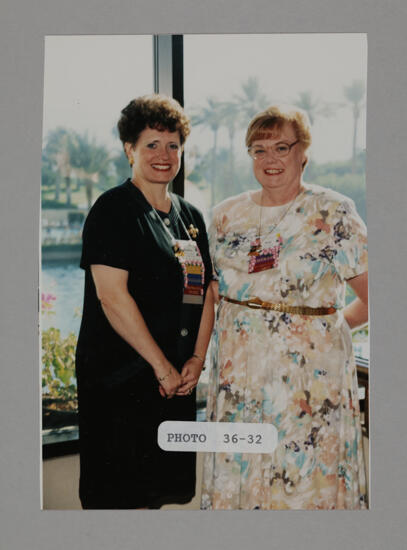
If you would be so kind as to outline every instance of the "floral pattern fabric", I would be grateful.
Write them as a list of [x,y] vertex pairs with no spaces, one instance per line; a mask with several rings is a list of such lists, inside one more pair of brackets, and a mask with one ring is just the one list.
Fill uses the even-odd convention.
[[[333,191],[305,183],[302,191],[289,207],[260,207],[252,200],[250,192],[228,199],[216,207],[210,233],[212,259],[219,278],[219,293],[241,301],[255,296],[269,302],[316,307],[336,307],[338,312],[324,316],[310,316],[253,309],[223,301],[219,304],[214,336],[207,405],[207,421],[272,423],[278,430],[279,444],[272,454],[210,453],[205,454],[201,508],[207,509],[366,509],[366,490],[356,371],[349,328],[341,310],[345,302],[346,280],[367,271],[367,242],[365,225],[357,213],[352,200]],[[272,269],[248,274],[249,251],[258,233],[260,217],[262,246],[270,248],[281,241],[278,261]]]

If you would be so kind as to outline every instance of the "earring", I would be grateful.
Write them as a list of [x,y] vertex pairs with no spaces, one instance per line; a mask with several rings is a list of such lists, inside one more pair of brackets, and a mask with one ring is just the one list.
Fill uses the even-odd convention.
[[134,163],[133,159],[131,156],[129,159],[129,163],[130,167],[132,167]]

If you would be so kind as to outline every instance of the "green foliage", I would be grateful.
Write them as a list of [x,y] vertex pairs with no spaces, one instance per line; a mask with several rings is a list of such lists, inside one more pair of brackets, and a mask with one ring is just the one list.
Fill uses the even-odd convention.
[[351,105],[354,111],[355,109],[359,110],[362,102],[365,96],[366,88],[363,80],[354,80],[349,86],[345,86],[344,91],[344,95],[347,100]]
[[357,210],[362,219],[366,222],[365,182],[365,177],[362,175],[353,174],[349,173],[342,176],[339,176],[334,173],[317,177],[311,182],[319,185],[330,188],[338,192],[351,198],[354,202]]
[[311,125],[313,125],[316,119],[322,117],[328,117],[333,115],[338,106],[338,105],[332,103],[328,103],[320,100],[321,99],[314,97],[313,91],[307,90],[299,93],[296,99],[294,99],[292,103],[297,106],[306,111],[309,117]]
[[194,169],[188,177],[188,181],[197,182],[197,186],[201,189],[210,188],[214,203],[214,205],[229,197],[253,188],[258,189],[258,184],[255,180],[249,162],[244,162],[238,163],[234,166],[233,175],[231,174],[229,158],[229,153],[227,149],[223,148],[218,150],[215,158],[216,166],[216,179],[215,184],[213,178],[213,151],[209,151],[201,157],[199,162],[195,165]]
[[259,112],[267,108],[271,103],[270,97],[262,93],[260,84],[258,78],[252,76],[247,78],[247,80],[241,84],[241,91],[235,95],[236,102],[240,110],[242,116],[241,120],[244,128],[246,127],[250,120]]
[[108,149],[103,145],[98,144],[87,132],[80,134],[72,130],[62,127],[57,127],[48,134],[42,157],[42,208],[77,208],[80,203],[87,202],[89,207],[100,193],[122,182],[130,176],[129,164],[123,150],[114,156],[110,155]]
[[125,151],[120,151],[116,156],[112,157],[112,161],[115,171],[114,177],[117,182],[112,185],[115,185],[124,181],[131,175],[131,170],[129,166],[129,162],[124,152]]
[[55,187],[56,183],[56,180],[58,176],[55,165],[53,161],[52,157],[49,156],[48,152],[45,148],[42,154],[42,178],[41,182],[42,186],[46,188]]
[[[258,184],[253,175],[250,163],[241,162],[236,164],[232,178],[231,174],[227,148],[218,149],[215,159],[216,165],[216,182],[213,184],[213,151],[209,151],[201,157],[188,178],[192,182],[196,182],[200,188],[212,186],[212,192],[214,205],[228,197],[241,193],[250,189],[258,189]],[[356,208],[362,218],[366,223],[366,213],[364,163],[364,154],[360,154],[358,158],[358,173],[351,173],[352,166],[350,161],[346,162],[328,163],[318,165],[312,162],[306,167],[305,181],[330,188],[354,200]]]
[[[212,131],[213,143],[210,156],[206,155],[201,163],[201,167],[193,171],[188,179],[200,183],[199,188],[208,187],[210,191],[210,206],[212,207],[220,200],[231,195],[231,186],[239,188],[237,169],[234,151],[234,140],[236,132],[239,127],[246,127],[252,116],[269,105],[269,100],[261,91],[259,82],[256,77],[250,77],[242,84],[240,92],[235,94],[232,101],[224,102],[212,97],[207,98],[207,104],[196,109],[191,118],[193,126],[201,125]],[[218,150],[218,133],[221,127],[226,127],[229,138],[229,149]],[[211,183],[205,185],[204,180]],[[223,182],[227,183],[225,188]]]
[[350,108],[351,108],[353,117],[353,129],[352,152],[352,171],[355,172],[355,165],[357,154],[357,145],[358,121],[361,113],[366,90],[364,80],[354,80],[349,86],[345,86],[344,90],[344,94]]
[[194,183],[198,183],[202,182],[203,179],[201,174],[198,170],[194,169],[188,177],[188,180]]
[[86,131],[83,135],[75,133],[73,141],[74,144],[71,161],[73,167],[83,171],[84,175],[82,176],[85,180],[86,175],[91,175],[96,173],[100,175],[105,175],[108,169],[109,163],[109,157],[108,150],[103,146],[98,144],[94,138],[90,138]]
[[[227,197],[257,186],[249,165],[236,159],[234,141],[237,130],[242,127],[246,128],[250,118],[273,102],[271,93],[264,94],[258,79],[252,76],[247,78],[229,101],[222,101],[210,96],[204,104],[194,108],[191,119],[193,126],[201,126],[212,132],[212,145],[208,152],[201,154],[201,158],[188,178],[200,188],[209,190],[210,207]],[[59,127],[49,132],[43,152],[42,173],[43,208],[62,208],[63,198],[67,204],[87,202],[90,208],[95,195],[124,181],[130,174],[127,158],[122,151],[111,156],[105,146],[99,144],[86,133],[80,134],[70,129]],[[311,161],[307,167],[305,177],[306,181],[335,189],[353,199],[362,218],[366,221],[365,190],[365,152],[358,152],[354,145],[352,159],[346,162],[332,162],[318,165]],[[345,104],[326,103],[308,90],[299,93],[292,102],[306,109],[312,119],[330,116]],[[352,107],[356,121],[366,95],[363,81],[355,81],[343,89],[348,106]],[[219,149],[218,134],[222,128],[226,129],[229,139],[229,148]],[[112,134],[118,137],[117,127],[113,127]]]
[[41,205],[43,210],[44,209],[69,209],[69,210],[78,208],[78,206],[74,204],[72,204],[69,206],[64,202],[42,198]]
[[208,103],[192,114],[191,121],[193,126],[202,125],[208,128],[215,133],[216,133],[221,125],[222,121],[221,117],[223,109],[223,103],[214,98],[215,97],[211,97],[207,98],[207,102]]
[[330,188],[342,194],[351,198],[355,203],[356,208],[359,214],[366,223],[366,194],[365,171],[365,152],[361,150],[358,154],[353,165],[351,160],[347,161],[333,162],[318,164],[311,160],[308,164],[305,171],[305,181],[315,184]]
[[42,386],[46,389],[47,397],[71,400],[76,398],[75,369],[75,352],[77,339],[74,333],[70,333],[66,338],[62,338],[59,329],[52,327],[42,333]]
[[[209,97],[205,105],[195,108],[195,113],[192,117],[192,125],[203,125],[212,132],[213,144],[210,150],[201,155],[192,172],[188,177],[191,182],[195,182],[200,189],[210,189],[209,207],[213,206],[225,198],[253,188],[259,188],[249,164],[237,161],[234,152],[234,137],[238,126],[246,127],[251,117],[272,103],[270,96],[262,93],[258,80],[254,77],[249,77],[229,102],[221,101]],[[346,161],[317,164],[311,160],[306,168],[305,181],[333,189],[353,199],[357,209],[362,218],[366,223],[365,182],[365,151],[358,151],[354,146],[352,158]],[[344,103],[327,103],[314,96],[311,91],[303,91],[293,102],[307,111],[312,119],[331,116],[340,108],[346,107]],[[355,81],[343,91],[349,103],[361,107],[364,94],[364,85],[362,81]],[[218,133],[222,127],[227,129],[229,138],[229,148],[218,148]]]
[[368,337],[369,333],[369,324],[366,324],[365,326],[359,329],[352,332],[352,341],[355,342],[366,341]]
[[[62,189],[65,193],[65,202],[68,207],[72,206],[72,192],[76,193],[76,200],[83,195],[83,188],[89,209],[93,201],[93,195],[96,188],[100,190],[107,189],[106,179],[110,185],[112,178],[112,168],[110,156],[106,147],[97,143],[95,139],[89,137],[88,133],[80,134],[72,130],[63,127],[59,127],[49,132],[43,152],[42,173],[42,189],[53,189],[55,204],[48,203],[47,208],[60,208]],[[52,199],[48,196],[43,196],[43,203]],[[72,189],[72,183],[76,182],[76,190]]]
[[[320,176],[334,173],[339,176],[352,173],[352,164],[350,160],[346,161],[330,162],[321,164],[317,164],[311,159],[306,168],[306,178],[310,181]],[[365,170],[366,156],[365,151],[360,151],[355,160],[355,170],[353,174],[365,175]]]

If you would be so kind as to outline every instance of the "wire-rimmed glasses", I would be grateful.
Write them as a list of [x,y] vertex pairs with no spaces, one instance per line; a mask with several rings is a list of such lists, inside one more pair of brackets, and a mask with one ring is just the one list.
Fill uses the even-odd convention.
[[297,144],[300,140],[296,140],[296,141],[290,144],[284,142],[280,142],[274,145],[267,148],[261,145],[256,145],[248,147],[248,153],[252,159],[257,160],[261,160],[265,158],[268,150],[272,151],[273,155],[277,158],[283,158],[287,156],[290,152],[293,146]]

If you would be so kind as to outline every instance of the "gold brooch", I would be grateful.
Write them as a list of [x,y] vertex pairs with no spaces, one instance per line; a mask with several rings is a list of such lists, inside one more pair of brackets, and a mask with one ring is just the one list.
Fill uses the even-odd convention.
[[188,229],[188,232],[193,239],[197,239],[196,238],[199,233],[199,230],[191,224],[190,225]]
[[179,247],[178,243],[176,243],[173,245],[173,249],[176,257],[180,257],[184,256],[184,251]]

